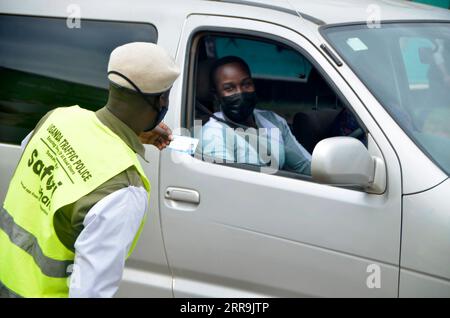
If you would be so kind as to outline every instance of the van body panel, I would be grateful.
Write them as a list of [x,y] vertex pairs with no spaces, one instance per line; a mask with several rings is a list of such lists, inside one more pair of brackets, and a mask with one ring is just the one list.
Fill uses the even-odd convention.
[[10,181],[18,163],[20,159],[21,154],[21,150],[20,146],[5,144],[0,144],[0,158],[1,158],[0,162],[1,176],[0,181],[1,179],[0,186],[0,199],[2,204],[6,196]]
[[399,297],[404,298],[450,298],[450,281],[443,279],[408,270],[402,269],[400,271],[400,278]]
[[404,196],[403,201],[403,223],[402,238],[401,267],[445,279],[450,281],[450,199],[449,195],[450,191],[450,180],[449,179],[434,188],[424,192]]

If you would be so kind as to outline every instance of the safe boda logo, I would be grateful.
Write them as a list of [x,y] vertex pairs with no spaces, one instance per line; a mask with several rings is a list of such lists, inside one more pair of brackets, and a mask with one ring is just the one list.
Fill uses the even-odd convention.
[[41,182],[41,186],[39,191],[38,200],[47,207],[51,206],[50,205],[51,199],[60,185],[64,184],[60,181],[56,181],[54,178],[55,165],[50,165],[46,166],[42,160],[38,159],[39,154],[37,150],[35,149],[31,152],[31,156],[28,161],[28,165],[36,175],[40,178]]

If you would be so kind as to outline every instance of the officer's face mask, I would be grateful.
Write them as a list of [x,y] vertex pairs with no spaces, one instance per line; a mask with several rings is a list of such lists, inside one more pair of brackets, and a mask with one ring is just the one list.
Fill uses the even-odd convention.
[[144,132],[147,132],[152,130],[158,126],[163,120],[168,110],[168,103],[166,102],[168,99],[169,91],[168,91],[160,95],[155,98],[159,101],[159,108],[153,105],[152,104],[151,102],[146,99],[147,103],[152,105],[153,108],[158,111],[157,115],[155,118],[154,122],[150,124],[149,125],[145,130],[144,128]]
[[256,92],[246,92],[242,93],[239,93],[228,96],[224,96],[219,98],[221,110],[225,116],[227,118],[237,123],[244,123],[248,118],[252,114],[256,104]]
[[[119,76],[123,78],[133,86],[134,88],[150,107],[152,107],[157,113],[154,121],[147,126],[148,127],[144,129],[144,133],[150,131],[157,127],[163,120],[168,110],[168,97],[170,89],[162,93],[152,94],[145,94],[141,91],[137,85],[132,82],[129,78],[122,74],[115,71],[111,71],[107,74],[114,74]],[[159,107],[154,104],[154,103],[150,101],[151,97],[154,97],[153,100],[159,101]]]

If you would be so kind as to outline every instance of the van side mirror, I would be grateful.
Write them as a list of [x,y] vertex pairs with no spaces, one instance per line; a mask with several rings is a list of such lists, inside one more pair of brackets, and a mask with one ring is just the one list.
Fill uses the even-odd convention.
[[372,193],[384,193],[386,178],[385,165],[383,159],[371,156],[365,146],[357,139],[350,137],[333,137],[322,140],[318,143],[315,148],[312,155],[311,170],[313,180],[318,182],[332,185],[347,186],[355,186]]

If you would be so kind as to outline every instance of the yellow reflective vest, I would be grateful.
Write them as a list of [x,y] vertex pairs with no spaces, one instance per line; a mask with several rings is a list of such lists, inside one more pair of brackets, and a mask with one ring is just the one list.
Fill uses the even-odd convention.
[[[150,193],[150,184],[133,150],[97,118],[95,113],[76,106],[55,109],[30,140],[13,175],[3,206],[0,210],[0,297],[68,297],[69,287],[69,277],[74,259],[74,253],[65,247],[57,237],[53,223],[54,214],[59,208],[77,201],[116,175],[130,167],[135,166],[148,193]],[[143,226],[143,221],[130,250],[131,255]]]

